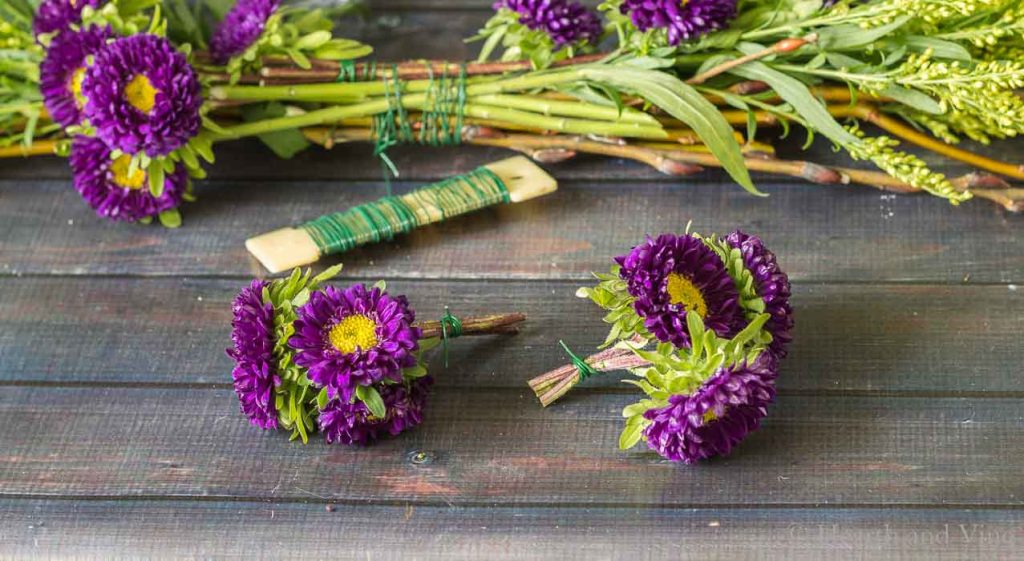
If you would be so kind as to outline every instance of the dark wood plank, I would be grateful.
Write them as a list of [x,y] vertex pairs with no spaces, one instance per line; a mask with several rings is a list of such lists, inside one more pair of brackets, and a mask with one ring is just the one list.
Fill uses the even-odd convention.
[[[796,285],[793,301],[798,313],[796,338],[790,358],[785,362],[780,387],[785,391],[1024,392],[1024,379],[1010,365],[1020,361],[1019,333],[1024,332],[1024,293],[1002,286]],[[230,303],[242,280],[99,278],[42,278],[0,279],[0,383],[97,383],[204,384],[229,382],[230,361],[222,351],[229,343]],[[561,337],[581,353],[596,346],[606,333],[597,307],[573,296],[577,282],[396,281],[390,288],[409,295],[421,318],[437,317],[446,303],[462,316],[517,310],[530,316],[521,334],[511,338],[466,338],[451,345],[451,369],[445,372],[437,359],[433,363],[441,385],[455,387],[521,387],[525,379],[566,361],[556,342]],[[626,389],[618,373],[589,381],[588,386]]]
[[8,388],[0,396],[0,494],[115,497],[160,496],[246,497],[263,500],[406,501],[417,504],[479,506],[490,505],[696,506],[723,505],[893,505],[1024,506],[1024,447],[1020,399],[806,397],[785,396],[774,406],[764,429],[751,436],[732,456],[691,467],[672,464],[649,452],[617,450],[621,408],[636,397],[585,391],[548,410],[542,410],[528,391],[439,389],[433,397],[424,424],[415,431],[364,449],[325,445],[319,438],[304,447],[287,441],[285,433],[263,434],[241,418],[230,390],[103,388]]
[[[775,250],[795,281],[934,281],[957,284],[963,281],[1018,283],[1024,281],[1024,262],[1018,225],[1024,218],[1007,215],[981,203],[955,208],[929,197],[896,197],[850,188],[767,185],[771,198],[754,198],[733,185],[700,184],[681,187],[623,182],[567,182],[554,195],[520,204],[493,208],[416,231],[389,243],[365,247],[324,263],[346,262],[347,274],[365,278],[507,278],[585,279],[592,270],[607,270],[613,256],[624,252],[648,233],[683,230],[691,220],[698,231],[726,231],[737,228],[760,234]],[[186,226],[178,230],[118,224],[98,220],[64,181],[32,182],[0,181],[0,274],[253,275],[262,269],[246,252],[242,241],[252,235],[374,199],[383,194],[381,184],[313,182],[207,182],[199,187],[200,202],[186,208]]]
[[385,506],[381,507],[334,505],[330,511],[322,504],[177,501],[0,500],[0,557],[16,559],[47,557],[104,560],[118,557],[161,558],[173,551],[177,557],[256,560],[303,559],[330,559],[575,560],[605,559],[612,550],[633,559],[830,560],[862,560],[867,558],[949,560],[1015,558],[1023,543],[1024,512],[1003,510],[761,509],[725,510],[501,508]]

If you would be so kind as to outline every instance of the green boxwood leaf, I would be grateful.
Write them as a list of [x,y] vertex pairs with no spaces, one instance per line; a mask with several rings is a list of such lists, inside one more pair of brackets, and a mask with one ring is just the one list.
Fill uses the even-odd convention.
[[638,416],[629,419],[626,424],[624,429],[620,435],[619,444],[620,449],[625,450],[629,449],[636,445],[641,439],[644,426],[642,417]]
[[163,226],[169,228],[177,228],[181,226],[182,222],[180,212],[176,209],[171,209],[160,213],[159,212],[158,218]]

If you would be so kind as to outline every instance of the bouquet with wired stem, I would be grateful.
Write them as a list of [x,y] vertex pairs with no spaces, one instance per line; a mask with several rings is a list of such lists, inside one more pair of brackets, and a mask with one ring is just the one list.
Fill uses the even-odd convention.
[[[76,187],[103,217],[179,223],[178,204],[191,195],[189,177],[202,177],[215,143],[256,135],[284,158],[315,143],[330,147],[341,142],[370,141],[390,174],[398,172],[385,152],[398,143],[437,145],[469,144],[508,147],[550,164],[582,152],[638,160],[670,175],[686,176],[711,166],[723,168],[742,188],[759,195],[749,170],[790,175],[825,184],[859,183],[897,192],[926,192],[957,204],[976,196],[1016,211],[1024,207],[1024,190],[1006,182],[1024,178],[1021,163],[1000,161],[957,147],[962,137],[986,144],[1024,132],[1024,103],[1015,91],[1024,85],[1024,9],[1015,0],[874,0],[862,1],[778,0],[604,1],[596,11],[572,1],[503,0],[475,39],[484,43],[477,61],[365,61],[370,47],[331,35],[331,22],[320,11],[278,6],[277,0],[240,0],[230,8],[211,3],[46,0],[26,28],[28,0],[2,0],[0,9],[20,14],[2,31],[14,47],[4,53],[3,79],[7,85],[1,117],[7,153],[70,152]],[[806,130],[808,142],[820,134],[855,160],[871,161],[878,171],[779,159],[762,139],[765,129],[780,129],[785,136],[795,127]],[[934,171],[920,158],[897,147],[906,142],[974,167],[976,171],[955,179]],[[885,131],[865,133],[864,121]]]

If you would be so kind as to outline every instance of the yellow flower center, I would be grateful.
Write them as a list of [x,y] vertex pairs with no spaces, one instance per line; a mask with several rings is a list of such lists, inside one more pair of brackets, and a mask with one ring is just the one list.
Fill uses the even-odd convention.
[[136,74],[126,85],[124,91],[125,97],[129,104],[143,113],[148,114],[153,108],[155,104],[155,97],[158,92],[147,77],[141,74]]
[[684,275],[677,273],[669,273],[667,281],[667,291],[671,304],[682,305],[686,311],[695,311],[702,319],[707,315],[707,305],[700,290]]
[[113,161],[110,167],[114,183],[122,187],[132,190],[136,190],[141,189],[146,181],[146,173],[140,169],[130,170],[131,157],[127,155],[121,155]]
[[82,84],[86,70],[85,66],[75,69],[72,74],[68,86],[68,88],[72,95],[75,101],[75,105],[80,109],[84,107],[86,99],[82,93]]
[[376,334],[376,324],[371,318],[361,314],[356,314],[344,318],[331,329],[328,335],[329,341],[334,348],[344,354],[349,354],[358,350],[367,350],[377,345],[378,341]]
[[715,414],[713,409],[708,409],[702,417],[704,425],[714,421],[720,418]]

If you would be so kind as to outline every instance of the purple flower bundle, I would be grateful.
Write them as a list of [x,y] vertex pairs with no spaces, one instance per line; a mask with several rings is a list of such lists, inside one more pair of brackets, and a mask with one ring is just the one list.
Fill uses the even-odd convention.
[[340,266],[315,278],[295,272],[288,278],[271,281],[255,280],[239,292],[232,305],[232,346],[226,352],[234,362],[232,376],[241,411],[252,424],[266,430],[291,429],[294,436],[307,440],[309,432],[320,430],[329,443],[367,445],[385,435],[397,435],[420,424],[432,381],[419,361],[419,343],[423,332],[413,324],[415,316],[404,296],[392,295],[382,288],[357,284],[343,290],[320,285],[339,271]]
[[190,195],[190,168],[199,167],[193,154],[186,158],[174,154],[198,134],[201,124],[202,93],[198,75],[181,52],[162,36],[143,33],[120,38],[109,25],[82,24],[83,8],[101,6],[102,0],[48,0],[39,6],[33,25],[37,35],[47,35],[45,56],[40,65],[40,89],[48,114],[71,135],[70,156],[74,187],[99,216],[117,221],[146,222],[158,217],[168,227],[181,222],[176,208]]
[[761,423],[774,396],[779,360],[785,356],[793,325],[789,283],[776,258],[757,237],[738,231],[723,237],[668,233],[647,238],[625,255],[616,258],[612,274],[598,275],[597,287],[579,289],[579,296],[589,298],[609,312],[605,320],[613,325],[605,346],[611,347],[587,359],[574,358],[575,369],[559,369],[533,379],[530,384],[544,405],[551,403],[588,375],[625,367],[640,379],[634,383],[646,393],[646,398],[625,409],[626,425],[619,443],[624,450],[642,441],[668,460],[690,463],[727,454]]
[[232,345],[226,353],[234,362],[232,376],[241,411],[252,424],[266,430],[284,429],[306,442],[310,433],[320,431],[328,443],[367,445],[388,435],[395,436],[420,425],[433,381],[423,361],[423,353],[455,336],[513,332],[525,317],[520,314],[504,314],[462,321],[448,314],[438,322],[415,323],[415,314],[406,297],[389,293],[381,282],[372,286],[356,284],[344,289],[322,285],[341,270],[339,265],[317,276],[295,270],[290,277],[270,281],[254,280],[239,292],[232,304]]

